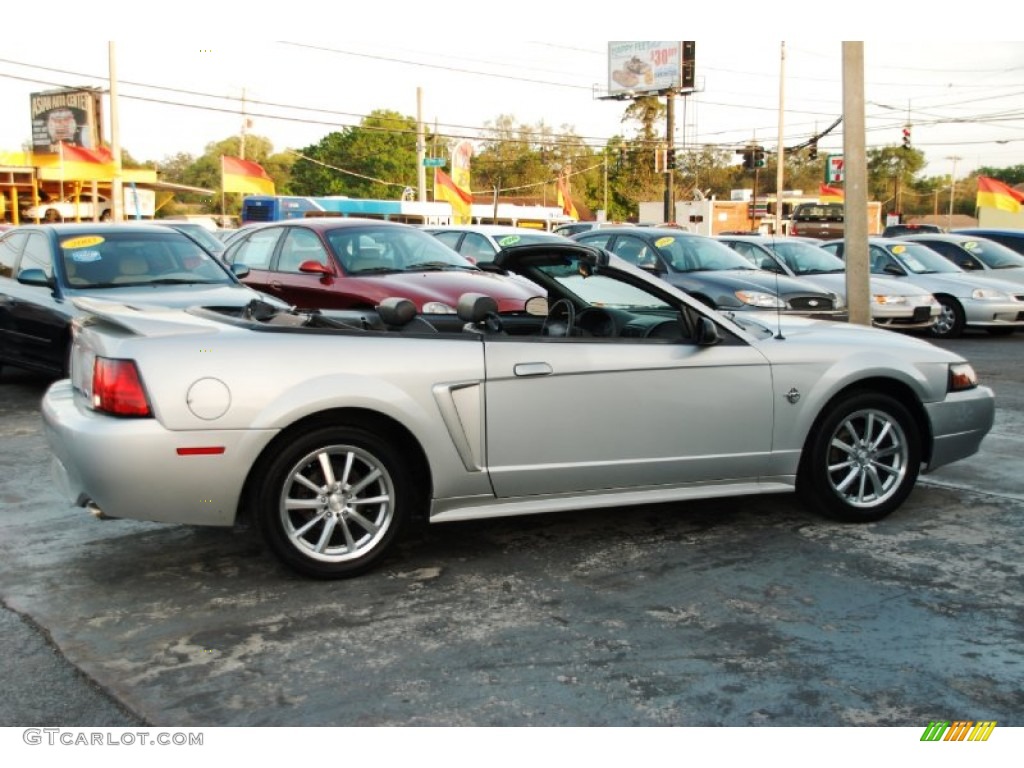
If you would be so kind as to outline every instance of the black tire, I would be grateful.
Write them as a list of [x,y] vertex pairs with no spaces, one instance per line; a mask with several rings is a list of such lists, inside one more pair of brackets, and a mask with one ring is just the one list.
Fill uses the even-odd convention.
[[373,433],[357,427],[329,426],[305,433],[286,445],[271,463],[258,489],[257,516],[262,535],[272,550],[285,564],[304,575],[325,579],[347,578],[362,573],[377,563],[393,543],[415,503],[415,484],[397,449]]
[[111,210],[104,210],[100,216],[100,220],[105,222],[110,220],[112,216]]
[[955,299],[944,296],[937,297],[942,309],[936,321],[928,330],[931,335],[938,338],[957,338],[961,336],[966,325],[965,316],[962,306]]
[[912,491],[920,470],[921,440],[917,425],[907,408],[890,396],[878,393],[854,393],[835,402],[819,421],[807,439],[797,479],[797,490],[804,502],[825,516],[848,522],[867,522],[881,519],[899,507]]
[[50,223],[58,223],[62,221],[62,218],[59,212],[55,209],[47,209],[44,213],[43,221]]

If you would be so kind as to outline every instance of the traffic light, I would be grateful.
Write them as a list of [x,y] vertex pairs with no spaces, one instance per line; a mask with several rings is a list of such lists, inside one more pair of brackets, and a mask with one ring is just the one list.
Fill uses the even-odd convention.
[[902,148],[906,150],[911,149],[911,129],[909,125],[905,125],[902,130]]
[[742,152],[743,158],[743,169],[754,169],[754,153],[750,150],[745,150]]
[[813,161],[817,160],[818,154],[817,138],[811,141],[809,148],[809,152],[808,156],[809,160]]
[[676,152],[675,148],[671,147],[667,149],[666,158],[666,170],[672,170],[676,168]]
[[759,146],[754,149],[753,156],[753,166],[756,168],[760,168],[765,166],[765,152],[763,148]]
[[681,87],[683,90],[691,90],[695,88],[695,41],[684,41],[682,45]]

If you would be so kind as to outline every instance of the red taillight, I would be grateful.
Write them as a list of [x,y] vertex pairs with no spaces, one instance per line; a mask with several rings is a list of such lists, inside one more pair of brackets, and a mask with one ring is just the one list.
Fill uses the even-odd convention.
[[119,416],[148,417],[152,415],[148,401],[134,362],[130,360],[122,360],[97,357],[94,362],[92,396],[92,404],[95,409]]

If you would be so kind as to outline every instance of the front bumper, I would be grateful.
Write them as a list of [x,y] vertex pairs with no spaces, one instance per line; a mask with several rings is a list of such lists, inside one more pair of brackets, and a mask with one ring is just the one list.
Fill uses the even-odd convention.
[[[276,431],[213,430],[176,432],[167,430],[155,419],[123,419],[100,414],[85,408],[76,398],[69,379],[51,384],[42,401],[43,432],[53,452],[52,469],[56,482],[73,506],[93,505],[108,517],[211,526],[229,526],[234,523],[244,483],[250,468]],[[208,455],[178,455],[178,448],[223,447],[223,453]]]
[[994,393],[989,387],[980,386],[970,390],[949,394],[943,401],[924,405],[930,422],[933,439],[932,454],[925,471],[930,472],[942,466],[973,455],[979,450],[982,441],[994,424],[995,402]]

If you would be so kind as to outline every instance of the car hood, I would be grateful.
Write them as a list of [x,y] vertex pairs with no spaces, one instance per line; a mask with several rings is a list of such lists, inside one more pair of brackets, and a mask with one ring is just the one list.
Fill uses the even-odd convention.
[[[871,276],[870,281],[870,290],[872,294],[895,296],[915,296],[930,295],[930,291],[921,286],[909,283],[903,283],[895,280]],[[825,273],[799,276],[801,279],[845,297],[847,292],[845,273]]]
[[959,297],[969,297],[973,290],[980,288],[995,290],[1014,295],[1020,295],[1024,290],[1020,283],[1016,283],[999,279],[995,276],[989,277],[990,273],[961,272],[963,273],[945,273],[909,274],[906,279],[910,282],[916,284],[934,293],[940,291]]
[[749,290],[764,291],[784,296],[825,294],[829,292],[800,279],[765,271],[740,269],[736,270],[706,270],[690,272],[672,273],[672,282],[685,286],[688,279],[695,284],[711,285],[731,293],[737,290]]
[[66,291],[68,298],[96,298],[128,305],[153,305],[172,308],[181,308],[193,306],[223,307],[228,306],[244,306],[254,299],[261,299],[282,307],[287,306],[277,299],[267,296],[244,285],[232,284],[220,284],[212,285],[200,284],[128,286],[95,289],[79,289]]
[[410,298],[422,307],[425,302],[434,301],[443,303],[453,308],[457,306],[459,297],[466,293],[480,293],[493,297],[498,303],[499,311],[505,312],[522,311],[528,299],[543,295],[543,291],[524,280],[517,280],[505,275],[476,270],[409,272],[350,278],[359,281],[362,291],[373,296],[375,303],[385,298],[399,296]]
[[[807,363],[815,359],[825,361],[837,358],[840,350],[855,347],[875,356],[889,354],[904,360],[931,361],[941,363],[962,361],[963,357],[935,345],[924,339],[887,330],[853,323],[819,320],[790,315],[778,315],[769,311],[727,313],[742,328],[758,339],[757,345],[769,359],[775,362]],[[752,327],[761,328],[761,333],[751,333]],[[811,348],[818,350],[812,354],[806,351]]]

